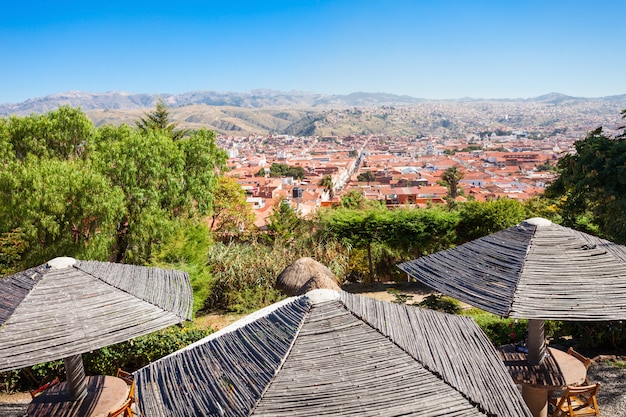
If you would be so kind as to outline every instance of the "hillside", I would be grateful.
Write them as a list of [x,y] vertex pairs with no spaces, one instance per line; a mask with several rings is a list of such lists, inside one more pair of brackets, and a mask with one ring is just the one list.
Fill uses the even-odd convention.
[[619,112],[626,107],[626,95],[597,98],[574,97],[553,93],[530,99],[509,99],[493,100],[470,98],[455,100],[431,100],[381,93],[355,93],[347,95],[330,95],[300,92],[279,92],[268,90],[255,90],[245,93],[212,92],[208,91],[179,94],[133,94],[120,92],[92,93],[75,91],[27,100],[21,103],[0,105],[0,116],[44,113],[65,105],[81,108],[96,125],[133,123],[153,108],[158,99],[163,99],[170,108],[172,120],[186,128],[208,128],[221,134],[235,136],[281,134],[300,136],[318,135],[329,136],[380,134],[395,136],[425,136],[432,135],[452,137],[470,132],[474,133],[497,130],[532,129],[537,126],[556,129],[569,128],[585,131],[601,126],[612,128],[619,122]]

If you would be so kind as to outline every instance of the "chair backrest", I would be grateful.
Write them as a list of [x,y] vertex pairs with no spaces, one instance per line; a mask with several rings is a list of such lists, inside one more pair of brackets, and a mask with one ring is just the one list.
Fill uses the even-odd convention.
[[[570,347],[567,353],[572,356],[574,357],[584,364],[586,370],[588,370],[591,363],[591,359],[584,356]],[[585,375],[584,385],[589,385],[589,381],[587,375]]]
[[114,410],[109,412],[108,417],[121,417],[119,416],[128,417],[132,417],[131,402],[132,402],[131,398],[129,398],[125,400],[125,401],[120,407]]
[[585,416],[594,415],[599,417],[599,413],[596,396],[600,386],[597,382],[595,385],[575,386],[568,386],[563,396],[557,404],[556,410],[554,415],[557,416],[564,415],[572,417],[574,416],[585,415]]
[[40,394],[45,390],[50,387],[59,383],[60,382],[58,377],[55,377],[53,380],[41,386],[34,390],[29,391],[33,399]]
[[586,357],[581,354],[577,352],[571,347],[570,346],[567,353],[575,357],[584,364],[586,369],[588,369],[590,365],[591,361],[591,359]]
[[129,385],[131,385],[134,379],[132,374],[119,368],[118,369],[116,375],[116,377],[122,379]]

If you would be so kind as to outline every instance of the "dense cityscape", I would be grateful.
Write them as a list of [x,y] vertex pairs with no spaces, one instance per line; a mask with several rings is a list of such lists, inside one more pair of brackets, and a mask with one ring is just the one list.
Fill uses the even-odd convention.
[[[429,204],[445,204],[449,191],[442,179],[442,174],[454,166],[461,174],[457,201],[472,200],[483,201],[505,197],[522,201],[540,195],[555,178],[554,166],[560,157],[573,151],[575,142],[582,139],[591,131],[600,127],[609,135],[614,134],[620,126],[619,103],[573,103],[561,105],[555,103],[485,102],[452,103],[440,102],[405,107],[383,106],[327,111],[322,121],[315,126],[320,135],[304,136],[280,135],[255,135],[239,136],[220,134],[217,142],[229,153],[229,174],[244,188],[257,217],[256,226],[263,227],[277,200],[285,199],[304,216],[313,213],[320,207],[338,203],[343,196],[355,190],[368,199],[384,201],[387,206],[400,205],[425,206]],[[353,125],[356,133],[372,119],[390,122],[399,134],[331,134],[346,131],[345,124]],[[301,179],[270,174],[273,163],[301,168],[304,175]],[[364,120],[363,125],[357,125],[355,121]]]

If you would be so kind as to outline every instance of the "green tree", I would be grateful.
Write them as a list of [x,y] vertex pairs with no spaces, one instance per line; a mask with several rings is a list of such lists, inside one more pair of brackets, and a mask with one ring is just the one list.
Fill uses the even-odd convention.
[[285,164],[279,163],[273,163],[270,167],[270,177],[292,177],[295,179],[303,180],[305,176],[305,172],[303,168],[299,166],[289,166]]
[[215,199],[211,216],[211,230],[218,233],[233,233],[238,234],[250,228],[254,225],[255,216],[249,203],[247,203],[245,192],[237,182],[230,178],[222,176],[218,180],[218,184],[214,191]]
[[334,196],[334,183],[332,178],[331,175],[324,175],[324,177],[320,180],[319,185],[323,187],[329,193],[331,200]]
[[360,182],[367,182],[368,185],[372,182],[376,181],[376,176],[372,172],[368,170],[359,174],[356,179]]
[[278,240],[282,242],[288,242],[293,240],[298,234],[303,225],[303,221],[298,214],[296,210],[291,207],[288,201],[282,198],[275,205],[272,213],[269,217],[267,227],[273,236],[274,240]]
[[82,111],[68,106],[63,106],[55,110],[42,115],[35,114],[25,117],[12,116],[8,119],[3,120],[0,124],[0,135],[2,142],[3,159],[10,158],[23,159],[30,155],[42,158],[57,158],[66,159],[82,157],[86,152],[94,132],[94,127],[92,123]]
[[204,129],[200,129],[189,134],[177,142],[178,148],[182,151],[184,163],[183,171],[181,176],[182,184],[182,199],[178,201],[179,207],[185,208],[188,214],[205,216],[211,213],[214,195],[214,190],[217,185],[219,176],[225,171],[228,157],[225,151],[217,146],[215,132]]
[[378,208],[373,208],[365,210],[353,210],[340,208],[335,210],[331,210],[325,213],[321,218],[322,224],[326,232],[336,239],[340,241],[350,248],[357,248],[367,250],[367,256],[369,275],[369,283],[373,285],[375,278],[373,257],[372,250],[374,245],[387,241],[391,233],[392,227],[389,218],[390,214],[386,209]]
[[455,199],[458,194],[458,188],[459,182],[464,178],[464,173],[454,166],[449,168],[444,171],[441,178],[448,188],[448,195],[451,199]]
[[56,256],[70,256],[86,259],[106,260],[114,240],[117,222],[123,212],[123,196],[119,189],[112,188],[107,178],[82,161],[65,161],[56,159],[38,158],[31,156],[21,162],[0,166],[0,236],[7,238],[19,230],[19,237],[26,249],[20,256],[22,267],[29,267],[43,263]]
[[459,205],[459,213],[460,219],[457,228],[457,232],[459,243],[464,243],[516,225],[528,217],[528,213],[523,203],[516,200],[505,198],[483,202],[472,201],[463,203]]
[[342,208],[349,209],[362,209],[367,208],[368,202],[362,193],[357,190],[350,190],[347,194],[342,197],[340,203]]
[[[559,178],[546,190],[546,197],[560,198],[560,207],[564,225],[591,232],[597,232],[604,238],[622,244],[626,244],[626,134],[623,132],[614,138],[608,136],[599,128],[589,133],[585,139],[575,143],[576,153],[564,156],[558,163]],[[626,111],[621,113],[626,117]]]
[[99,168],[110,180],[112,185],[121,189],[124,194],[126,206],[124,215],[120,220],[116,256],[117,262],[147,263],[152,249],[170,236],[179,225],[179,220],[196,216],[206,216],[211,213],[215,188],[220,173],[225,167],[227,157],[224,151],[217,147],[214,133],[203,129],[174,142],[163,130],[141,133],[125,125],[117,127],[106,127],[98,130],[93,158]]
[[177,123],[172,123],[169,110],[163,99],[160,99],[156,102],[154,111],[145,114],[140,120],[135,122],[139,130],[144,133],[153,132],[160,132],[164,133],[173,140],[180,140],[190,132],[186,129],[177,129]]

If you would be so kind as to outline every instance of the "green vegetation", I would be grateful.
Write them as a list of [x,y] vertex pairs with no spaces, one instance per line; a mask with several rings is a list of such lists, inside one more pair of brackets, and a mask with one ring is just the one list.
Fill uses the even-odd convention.
[[464,173],[457,168],[458,167],[453,166],[445,170],[442,175],[442,179],[448,189],[448,197],[453,200],[457,197],[458,193],[458,187],[459,183],[464,177]]
[[[514,225],[527,218],[538,216],[626,244],[626,190],[624,133],[613,139],[598,130],[576,144],[578,153],[564,158],[556,167],[561,175],[544,197],[521,202],[505,199],[482,202],[472,201],[422,209],[399,208],[391,210],[378,202],[368,201],[356,190],[344,197],[338,207],[321,210],[316,217],[303,219],[297,209],[284,200],[278,201],[265,233],[256,229],[242,189],[223,175],[227,155],[216,146],[214,133],[204,129],[180,133],[169,121],[166,107],[160,102],[155,111],[133,125],[95,127],[80,110],[64,107],[44,115],[0,118],[0,273],[5,275],[44,263],[53,257],[61,256],[170,267],[188,272],[194,293],[194,311],[197,315],[210,311],[250,312],[284,297],[274,287],[276,277],[287,266],[303,256],[312,257],[331,269],[340,281],[350,280],[365,283],[405,279],[395,264],[457,245]],[[105,373],[118,366],[134,369],[208,333],[193,326],[174,328],[93,353],[87,370]],[[623,323],[556,324],[550,329],[555,338],[570,337],[592,348],[623,348],[626,342]],[[521,338],[526,323],[502,320],[478,311],[463,311],[473,317],[497,345]],[[444,297],[432,296],[419,305],[458,314],[458,304]],[[272,163],[270,175],[304,178],[304,168]],[[448,170],[445,176],[452,197],[462,173]],[[23,374],[13,372],[2,375],[7,386],[25,382]],[[39,377],[59,367],[51,363],[33,368]],[[331,188],[332,182],[324,178],[322,186]],[[398,303],[409,299],[396,295]]]
[[367,182],[368,184],[371,182],[376,181],[376,177],[375,174],[368,170],[364,172],[363,172],[358,175],[357,180],[361,182]]
[[[560,176],[546,191],[547,197],[560,198],[559,207],[564,225],[595,234],[620,244],[626,244],[626,173],[626,131],[613,138],[608,136],[599,128],[589,133],[584,140],[576,142],[576,154],[567,155],[560,160],[557,165]],[[622,114],[626,119],[626,110]]]
[[299,166],[289,166],[285,164],[277,163],[273,163],[270,167],[270,177],[290,177],[301,180],[305,178],[305,173],[303,168]]

